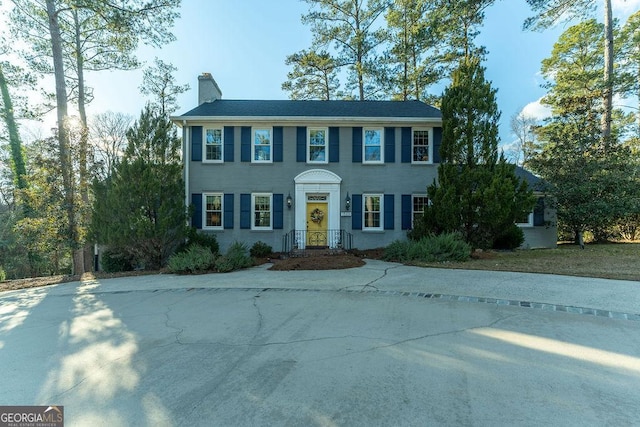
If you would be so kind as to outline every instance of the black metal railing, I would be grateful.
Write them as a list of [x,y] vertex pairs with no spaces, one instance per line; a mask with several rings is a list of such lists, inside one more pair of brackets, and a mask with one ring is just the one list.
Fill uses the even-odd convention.
[[300,230],[292,230],[283,236],[282,243],[282,252],[289,254],[295,253],[300,254],[304,254],[305,249],[351,250],[353,242],[353,235],[342,229],[337,230],[314,231]]

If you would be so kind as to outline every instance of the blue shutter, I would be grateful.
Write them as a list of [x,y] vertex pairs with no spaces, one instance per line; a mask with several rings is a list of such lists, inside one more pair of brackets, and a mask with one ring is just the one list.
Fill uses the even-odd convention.
[[296,136],[296,162],[306,162],[306,136],[307,132],[306,127],[297,127]]
[[433,129],[433,162],[436,163],[440,163],[441,161],[440,153],[440,149],[442,141],[442,127],[437,127]]
[[240,229],[251,229],[251,219],[252,215],[251,202],[251,194],[240,194]]
[[194,209],[192,219],[192,226],[197,229],[202,229],[202,194],[198,193],[192,193],[192,202]]
[[203,134],[203,130],[202,126],[191,126],[191,161],[202,161],[202,152]]
[[362,205],[362,194],[352,194],[352,230],[362,230],[362,222],[363,218]]
[[234,162],[234,127],[230,126],[224,126],[224,162]]
[[273,229],[283,229],[283,213],[284,199],[283,194],[273,194],[273,205],[272,209],[273,213]]
[[339,127],[329,127],[329,162],[339,162]]
[[273,162],[283,162],[283,127],[273,127]]
[[241,162],[251,162],[251,127],[243,126],[241,129]]
[[384,194],[384,230],[394,230],[394,224],[395,220],[394,215],[394,194]]
[[395,127],[385,127],[384,146],[385,157],[384,162],[387,163],[395,163]]
[[401,230],[408,230],[412,228],[412,195],[402,195],[401,198]]
[[362,146],[363,142],[362,139],[363,131],[362,127],[353,127],[352,132],[352,163],[362,163]]
[[545,202],[544,197],[539,197],[534,207],[533,214],[533,226],[545,226],[544,214],[545,206]]
[[409,127],[403,127],[401,133],[401,163],[411,163],[412,157],[412,129]]
[[224,211],[223,215],[224,219],[224,223],[223,225],[224,229],[233,229],[234,225],[234,217],[233,219],[234,211],[234,194],[224,194]]

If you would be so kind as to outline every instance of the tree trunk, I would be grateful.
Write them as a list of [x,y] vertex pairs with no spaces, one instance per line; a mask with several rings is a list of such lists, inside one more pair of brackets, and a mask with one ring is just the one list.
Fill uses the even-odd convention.
[[83,253],[78,244],[78,228],[75,216],[76,208],[75,204],[73,180],[73,167],[71,159],[70,147],[66,121],[68,114],[68,109],[61,33],[58,21],[58,16],[55,7],[55,0],[46,0],[46,4],[48,19],[54,70],[57,113],[57,136],[59,147],[60,166],[63,179],[64,194],[68,224],[68,236],[73,256],[73,274],[80,274],[84,272]]
[[[82,52],[80,26],[78,19],[78,14],[77,9],[73,11],[75,33],[76,59],[76,63],[78,83],[78,108],[80,119],[81,128],[79,142],[79,184],[80,196],[82,204],[80,208],[82,224],[87,227],[90,222],[89,195],[88,156],[88,133],[89,135],[88,123],[85,105],[86,103],[86,91],[84,79],[84,59]],[[93,245],[89,242],[84,242],[83,247],[83,271],[93,271]]]
[[612,114],[613,80],[614,52],[613,25],[611,0],[604,0],[604,27],[605,35],[604,58],[605,63],[604,70],[604,97],[603,101],[604,108],[601,126],[602,131],[603,147],[606,151],[610,143]]

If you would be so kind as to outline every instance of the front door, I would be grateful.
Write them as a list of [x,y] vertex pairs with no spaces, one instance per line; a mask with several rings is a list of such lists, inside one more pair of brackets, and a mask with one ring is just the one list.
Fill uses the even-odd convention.
[[306,247],[327,247],[327,227],[328,221],[327,202],[323,203],[312,201],[307,202],[306,215]]

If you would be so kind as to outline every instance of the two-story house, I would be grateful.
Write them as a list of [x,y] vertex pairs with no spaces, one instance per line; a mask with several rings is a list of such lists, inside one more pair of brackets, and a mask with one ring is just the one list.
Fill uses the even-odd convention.
[[441,114],[438,109],[418,101],[302,101],[280,100],[222,100],[220,89],[209,73],[198,76],[200,105],[180,116],[172,117],[173,121],[182,128],[186,198],[185,203],[193,206],[192,225],[203,232],[214,233],[222,249],[236,241],[251,245],[259,240],[278,250],[315,247],[352,247],[362,249],[382,247],[397,239],[404,239],[413,222],[428,202],[426,188],[436,179],[442,130]]

